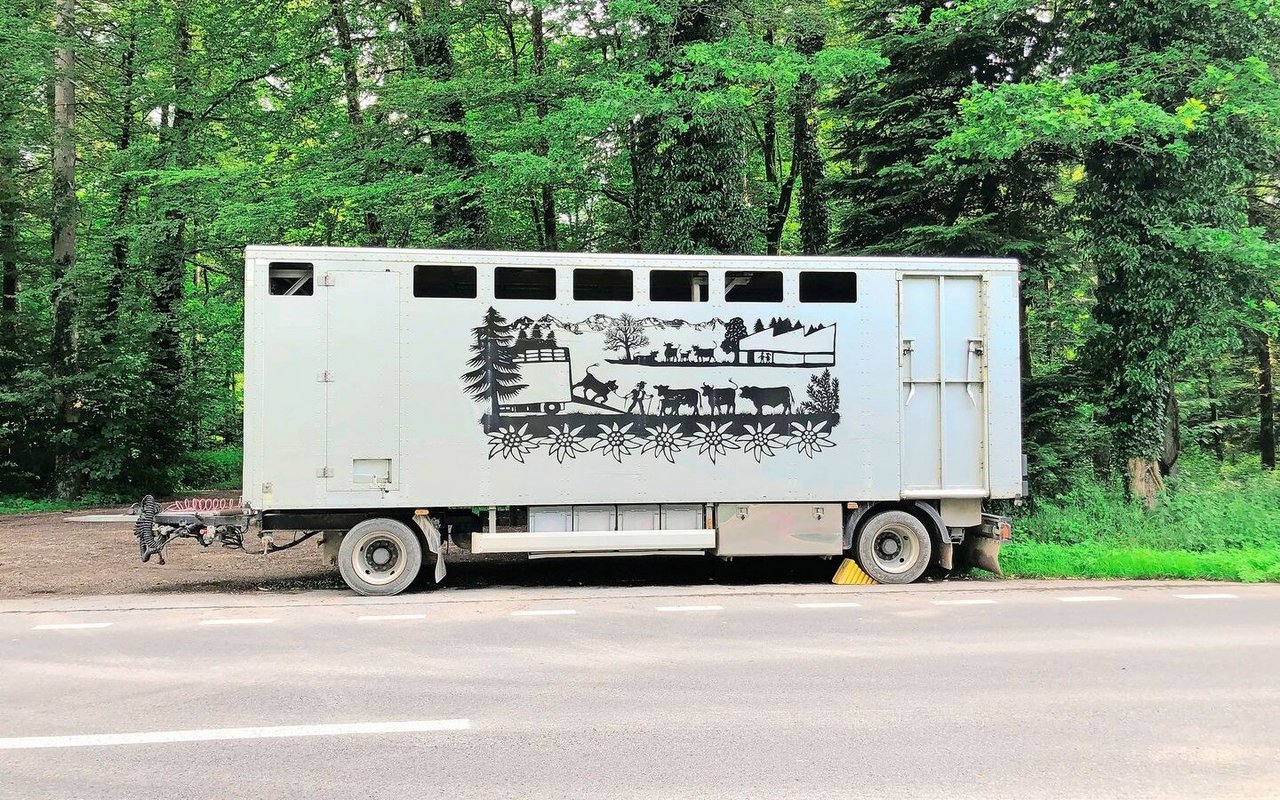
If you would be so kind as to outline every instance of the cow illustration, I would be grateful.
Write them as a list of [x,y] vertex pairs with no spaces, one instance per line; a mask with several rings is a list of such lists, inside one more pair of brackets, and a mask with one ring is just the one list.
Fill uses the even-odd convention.
[[598,399],[596,402],[604,403],[611,394],[616,394],[618,387],[616,379],[605,382],[594,377],[590,371],[595,365],[591,366],[587,370],[582,380],[572,385],[571,389],[582,388],[582,398],[590,400],[590,395],[596,395]]
[[778,413],[791,414],[793,399],[790,387],[763,387],[743,386],[738,389],[741,397],[752,402],[756,407],[756,415],[763,414],[766,408],[777,407],[782,410]]
[[700,362],[714,361],[714,346],[705,348],[699,347],[695,345],[692,349],[696,360]]
[[681,362],[689,362],[692,351],[690,350],[682,350],[679,354],[679,358]]
[[672,389],[666,385],[655,385],[654,388],[661,400],[659,414],[668,414],[679,415],[681,407],[688,406],[692,409],[693,415],[697,415],[699,411],[699,394],[697,390],[688,388]]
[[671,343],[664,343],[664,357],[666,361],[672,361],[676,360],[678,353],[678,348]]
[[724,413],[731,414],[736,413],[736,387],[716,388],[704,383],[700,388],[712,416],[720,413],[723,407]]

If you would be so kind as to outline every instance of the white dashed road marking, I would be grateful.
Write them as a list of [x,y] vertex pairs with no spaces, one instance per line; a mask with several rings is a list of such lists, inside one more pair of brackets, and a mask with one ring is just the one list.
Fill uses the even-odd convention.
[[959,599],[941,600],[933,601],[933,604],[947,606],[982,605],[996,604],[997,600],[986,598],[969,598],[967,599]]
[[1121,599],[1115,596],[1095,595],[1083,595],[1079,596],[1072,596],[1058,597],[1057,599],[1062,602],[1098,602],[1117,601]]
[[511,616],[548,616],[573,615],[577,613],[574,609],[532,609],[530,610],[519,610],[511,612]]
[[387,734],[468,730],[472,726],[469,719],[302,725],[266,727],[225,728],[128,733],[0,738],[0,750],[80,747],[253,739],[306,737],[363,734]]
[[662,606],[656,607],[656,611],[669,612],[691,612],[714,611],[722,610],[724,606],[716,605],[679,605],[675,606]]
[[358,621],[364,622],[379,621],[414,620],[421,620],[426,619],[427,614],[389,614],[385,615],[365,615],[358,617]]
[[58,623],[40,624],[33,626],[32,630],[66,630],[95,629],[110,627],[113,623],[109,622],[82,622],[80,623]]
[[1237,599],[1238,595],[1227,593],[1201,593],[1197,594],[1180,594],[1176,595],[1179,599],[1194,600],[1208,600],[1231,599]]
[[224,619],[218,619],[200,620],[199,625],[243,625],[270,624],[276,622],[276,618],[228,618]]
[[826,609],[829,608],[848,608],[861,607],[859,603],[853,602],[807,602],[803,603],[795,603],[795,607],[802,608]]

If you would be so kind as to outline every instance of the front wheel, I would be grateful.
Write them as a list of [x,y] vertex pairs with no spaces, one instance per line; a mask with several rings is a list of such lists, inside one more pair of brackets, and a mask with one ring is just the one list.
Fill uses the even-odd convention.
[[417,576],[422,562],[422,546],[416,534],[405,524],[392,519],[378,518],[360,522],[344,535],[339,549],[338,564],[341,576],[353,591],[365,596],[388,596],[397,594],[409,586]]
[[932,540],[926,527],[918,518],[904,511],[884,511],[873,516],[861,527],[855,543],[856,560],[865,572],[876,581],[883,584],[903,584],[910,583],[920,578],[932,561]]

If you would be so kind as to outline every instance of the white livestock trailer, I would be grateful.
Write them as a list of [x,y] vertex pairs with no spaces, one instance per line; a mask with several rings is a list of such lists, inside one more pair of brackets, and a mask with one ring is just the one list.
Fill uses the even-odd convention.
[[[395,594],[415,580],[426,550],[436,555],[436,580],[444,576],[442,540],[479,553],[526,553],[532,556],[708,553],[721,556],[850,555],[878,582],[913,582],[933,563],[950,568],[955,547],[1008,537],[1007,521],[984,513],[984,501],[1019,497],[1023,491],[1019,397],[1018,263],[988,258],[837,258],[623,255],[252,246],[246,250],[244,512],[270,538],[318,533],[351,589],[364,594]],[[166,536],[198,525],[217,534],[217,519],[161,520]]]

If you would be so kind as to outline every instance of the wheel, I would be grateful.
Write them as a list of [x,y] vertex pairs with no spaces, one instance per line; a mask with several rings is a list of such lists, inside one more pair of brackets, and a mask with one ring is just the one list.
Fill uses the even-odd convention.
[[909,584],[921,577],[932,561],[932,540],[928,530],[918,518],[906,511],[882,511],[866,521],[857,535],[854,550],[855,560],[869,576],[883,584]]
[[557,402],[545,403],[544,409],[545,413],[552,414],[558,414],[562,409],[561,404]]
[[338,564],[340,573],[347,584],[353,591],[365,596],[388,596],[397,594],[409,586],[417,576],[422,562],[422,545],[415,533],[405,524],[391,519],[377,518],[360,522],[344,535],[339,549]]

